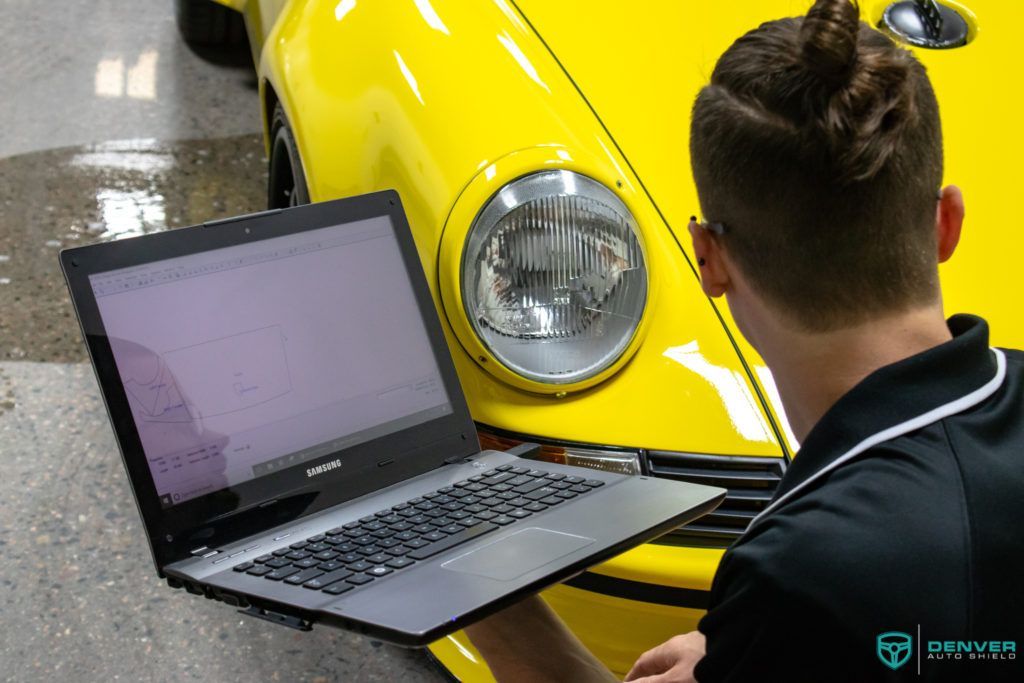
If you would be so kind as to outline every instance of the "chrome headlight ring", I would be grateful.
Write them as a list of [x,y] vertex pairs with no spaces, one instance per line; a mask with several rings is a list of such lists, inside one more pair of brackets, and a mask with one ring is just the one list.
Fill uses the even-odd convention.
[[464,245],[461,269],[461,286],[464,309],[474,331],[488,351],[508,369],[527,380],[548,384],[571,384],[589,379],[609,367],[624,353],[639,324],[646,302],[648,290],[647,268],[635,219],[620,199],[600,182],[570,170],[547,170],[524,176],[505,185],[489,199],[474,221]]

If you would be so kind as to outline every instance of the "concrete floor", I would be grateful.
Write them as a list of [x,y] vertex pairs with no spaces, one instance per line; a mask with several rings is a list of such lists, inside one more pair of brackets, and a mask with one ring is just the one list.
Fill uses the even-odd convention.
[[420,652],[405,651],[327,628],[301,633],[242,617],[228,607],[171,590],[156,577],[113,438],[59,272],[57,254],[61,247],[133,235],[259,209],[265,204],[265,171],[254,76],[244,57],[216,65],[199,58],[177,39],[170,0],[82,0],[58,5],[21,0],[0,2],[5,38],[0,47],[0,118],[6,125],[0,143],[0,452],[5,464],[0,485],[0,677],[5,680],[142,681],[444,681]]

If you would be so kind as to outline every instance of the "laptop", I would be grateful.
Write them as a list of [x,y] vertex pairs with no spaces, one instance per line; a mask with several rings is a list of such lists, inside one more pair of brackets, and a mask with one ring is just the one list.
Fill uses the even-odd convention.
[[367,634],[399,645],[419,647],[714,509],[726,494],[718,488],[530,460],[537,446],[525,445],[508,452],[482,451],[399,197],[387,192],[268,212],[62,251],[61,262],[159,575],[171,586],[237,607],[250,615],[304,630],[319,623]]

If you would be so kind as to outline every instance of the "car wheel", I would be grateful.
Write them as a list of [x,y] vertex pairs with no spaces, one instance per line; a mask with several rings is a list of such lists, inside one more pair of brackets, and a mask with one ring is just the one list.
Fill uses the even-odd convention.
[[281,105],[277,103],[272,116],[268,182],[268,208],[285,208],[310,203],[309,193],[295,140]]
[[176,21],[180,35],[190,45],[207,47],[237,45],[245,40],[244,20],[239,12],[210,0],[175,0]]

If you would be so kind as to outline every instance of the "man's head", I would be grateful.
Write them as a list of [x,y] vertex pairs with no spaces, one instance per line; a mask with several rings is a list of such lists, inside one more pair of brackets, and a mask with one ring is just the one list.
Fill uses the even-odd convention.
[[805,17],[769,22],[741,37],[720,57],[709,84],[698,95],[692,112],[691,153],[694,175],[705,220],[723,225],[726,233],[715,237],[691,224],[706,291],[713,296],[725,293],[742,329],[746,310],[759,305],[770,309],[790,328],[804,332],[823,332],[858,325],[876,318],[936,305],[940,300],[936,263],[950,256],[957,243],[963,211],[959,190],[949,188],[937,199],[943,171],[942,140],[937,101],[923,66],[911,54],[859,20],[859,9],[848,0],[818,0]]

